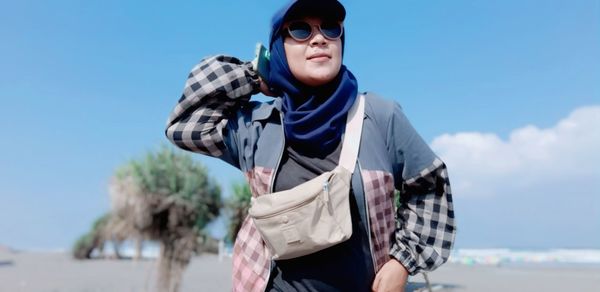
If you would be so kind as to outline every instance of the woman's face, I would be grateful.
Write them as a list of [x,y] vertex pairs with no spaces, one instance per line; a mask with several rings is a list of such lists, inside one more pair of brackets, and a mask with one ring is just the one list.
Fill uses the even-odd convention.
[[[342,64],[342,46],[341,37],[336,40],[331,40],[324,37],[317,27],[321,24],[321,19],[314,17],[307,17],[302,19],[313,26],[313,34],[307,41],[297,41],[288,35],[284,39],[284,47],[287,61],[291,71],[295,78],[304,84],[310,86],[318,86],[326,84],[331,81],[337,76]],[[290,22],[286,22],[283,27],[286,29]]]

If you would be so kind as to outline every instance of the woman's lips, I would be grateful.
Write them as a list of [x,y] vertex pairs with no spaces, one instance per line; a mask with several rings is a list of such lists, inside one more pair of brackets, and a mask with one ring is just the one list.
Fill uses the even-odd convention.
[[318,62],[323,62],[329,60],[331,57],[329,55],[321,53],[317,54],[315,54],[308,57],[307,59],[311,61]]

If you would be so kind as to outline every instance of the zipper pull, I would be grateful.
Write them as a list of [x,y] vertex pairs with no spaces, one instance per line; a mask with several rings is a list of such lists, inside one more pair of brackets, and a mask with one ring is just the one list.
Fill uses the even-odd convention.
[[323,200],[326,203],[330,202],[329,201],[329,182],[325,181],[323,185],[323,191],[324,193]]

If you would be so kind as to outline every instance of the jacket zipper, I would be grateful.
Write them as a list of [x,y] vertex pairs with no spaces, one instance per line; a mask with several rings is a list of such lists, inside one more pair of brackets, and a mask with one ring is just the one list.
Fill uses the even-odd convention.
[[[283,143],[279,154],[279,157],[274,169],[269,188],[269,193],[273,193],[274,184],[277,173],[282,157],[285,147],[285,131],[283,121],[283,114],[281,111],[279,112],[281,127],[282,135],[282,139]],[[272,259],[269,259],[269,264],[267,277],[263,291],[266,291],[267,285],[270,278],[270,275],[272,267]]]
[[367,221],[367,235],[369,242],[369,247],[373,264],[374,272],[376,273],[377,268],[372,246],[370,219],[368,202],[367,198],[367,194],[365,191],[364,186],[364,182],[362,179],[361,169],[362,169],[360,162],[357,157],[358,167],[359,167],[359,171],[358,175],[361,175],[361,179],[363,191],[363,196],[365,203],[365,213]]
[[281,148],[278,160],[275,166],[271,180],[269,189],[269,193],[273,193],[274,184],[277,173],[282,157],[285,147],[285,131],[283,123],[283,114],[284,113],[280,112],[280,117],[282,136],[283,144]]
[[[357,156],[358,170],[358,175],[360,175],[362,185],[363,197],[365,204],[365,213],[367,221],[367,235],[369,243],[369,247],[371,255],[371,260],[372,258],[374,272],[376,273],[377,268],[376,264],[375,255],[373,251],[373,248],[371,236],[371,227],[370,222],[369,207],[367,198],[367,194],[365,190],[364,184],[364,180],[362,178],[362,167],[360,161]],[[362,134],[361,136],[361,141],[362,139]]]

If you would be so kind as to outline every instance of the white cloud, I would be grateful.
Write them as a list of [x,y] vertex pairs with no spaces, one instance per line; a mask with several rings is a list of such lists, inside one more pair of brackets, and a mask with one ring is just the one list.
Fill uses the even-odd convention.
[[491,133],[465,132],[454,134],[445,134],[434,139],[431,146],[434,150],[448,165],[454,195],[458,197],[487,197],[501,195],[508,187],[513,190],[526,190],[547,191],[551,193],[585,191],[600,194],[598,189],[600,180],[600,106],[587,106],[575,110],[551,128],[540,129],[532,124],[512,131],[507,140],[501,139],[498,135]]

